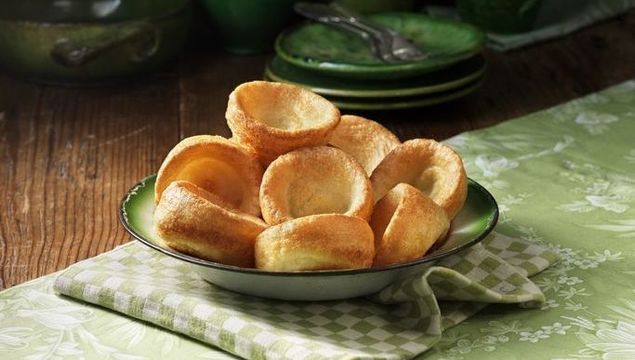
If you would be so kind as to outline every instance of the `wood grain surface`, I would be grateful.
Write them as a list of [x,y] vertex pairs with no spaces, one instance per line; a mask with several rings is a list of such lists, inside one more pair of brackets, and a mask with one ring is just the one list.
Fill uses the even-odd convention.
[[[270,56],[239,57],[227,55],[218,50],[195,47],[188,50],[179,62],[164,72],[134,82],[100,88],[69,88],[31,84],[0,74],[0,290],[64,268],[71,264],[111,249],[130,240],[119,222],[117,209],[123,194],[141,178],[156,171],[166,153],[183,137],[203,133],[230,135],[224,117],[228,93],[241,82],[261,78],[264,65]],[[635,10],[623,16],[598,24],[561,39],[505,53],[486,52],[489,67],[486,82],[478,92],[462,100],[434,107],[390,112],[356,112],[362,115],[382,122],[403,140],[419,137],[444,139],[464,131],[485,127],[570,100],[635,77]]]

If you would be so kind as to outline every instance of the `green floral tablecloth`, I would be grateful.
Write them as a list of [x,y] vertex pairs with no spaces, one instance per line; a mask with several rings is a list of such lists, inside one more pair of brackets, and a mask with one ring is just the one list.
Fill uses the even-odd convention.
[[[499,202],[502,214],[498,232],[549,248],[560,255],[561,261],[532,279],[542,290],[547,299],[539,309],[521,309],[513,305],[491,305],[466,321],[445,331],[441,340],[419,359],[635,359],[635,80],[620,85],[575,101],[490,128],[460,135],[448,141],[464,156],[469,175],[492,191]],[[0,293],[0,358],[55,359],[91,357],[116,359],[173,358],[178,354],[185,358],[233,358],[206,345],[142,322],[134,321],[104,309],[81,304],[56,295],[52,288],[54,274]]]

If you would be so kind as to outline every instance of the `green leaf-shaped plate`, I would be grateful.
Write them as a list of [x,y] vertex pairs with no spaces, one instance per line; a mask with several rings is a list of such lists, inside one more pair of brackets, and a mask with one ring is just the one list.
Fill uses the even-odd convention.
[[324,74],[341,77],[367,79],[394,79],[411,77],[443,68],[475,55],[481,51],[484,37],[481,31],[470,25],[450,20],[429,17],[425,15],[414,13],[384,13],[370,16],[371,20],[395,30],[411,41],[422,51],[430,54],[428,58],[418,61],[393,64],[385,63],[373,55],[367,42],[359,36],[327,25],[309,22],[290,29],[280,34],[276,41],[276,52],[282,59],[299,67]]
[[341,299],[367,295],[377,292],[399,278],[421,270],[435,260],[448,256],[477,243],[490,233],[498,220],[498,207],[492,195],[484,188],[472,180],[469,181],[468,194],[465,206],[454,220],[448,237],[444,243],[421,258],[410,262],[369,269],[311,271],[303,272],[269,272],[251,268],[243,268],[222,264],[193,257],[173,250],[164,245],[156,233],[153,224],[155,176],[150,176],[133,187],[122,200],[120,211],[121,221],[128,232],[142,243],[164,254],[191,264],[201,277],[215,285],[244,294],[277,299],[311,301]]
[[379,98],[402,97],[418,95],[432,94],[457,88],[467,84],[482,76],[486,69],[486,63],[484,57],[479,54],[442,70],[407,79],[387,80],[367,80],[349,79],[327,76],[295,66],[283,60],[279,57],[274,57],[265,70],[265,78],[275,81],[293,84],[305,87],[314,92],[326,96],[336,96],[354,98]]

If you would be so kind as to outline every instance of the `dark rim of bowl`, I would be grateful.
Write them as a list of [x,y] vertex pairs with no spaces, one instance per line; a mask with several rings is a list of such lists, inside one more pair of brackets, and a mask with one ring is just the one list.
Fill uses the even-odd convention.
[[473,239],[442,253],[425,256],[417,260],[375,268],[357,269],[331,270],[284,272],[274,272],[261,270],[253,268],[245,268],[213,262],[181,253],[171,249],[166,249],[146,239],[135,231],[128,223],[125,214],[126,212],[125,207],[130,198],[130,193],[139,187],[146,186],[146,182],[157,175],[150,175],[140,181],[131,188],[122,199],[120,203],[119,215],[120,221],[128,233],[129,233],[138,241],[151,248],[171,257],[190,263],[201,266],[218,270],[265,276],[276,276],[309,277],[332,276],[353,275],[380,272],[410,267],[434,261],[454,254],[464,249],[472,246],[478,243],[491,233],[497,223],[499,216],[499,210],[498,205],[492,194],[485,188],[474,180],[468,178],[469,185],[474,186],[484,195],[486,196],[494,207],[494,212],[490,217],[487,225],[485,229],[480,235]]
[[65,27],[70,26],[85,26],[90,25],[94,26],[97,25],[106,26],[119,25],[136,22],[166,19],[179,14],[187,10],[192,5],[192,0],[181,0],[182,4],[176,7],[170,8],[163,13],[157,15],[132,17],[128,19],[124,19],[112,21],[107,21],[96,19],[92,21],[83,20],[79,21],[61,21],[57,22],[49,21],[25,20],[0,19],[0,23],[18,24],[32,26],[44,26],[48,27],[63,26]]

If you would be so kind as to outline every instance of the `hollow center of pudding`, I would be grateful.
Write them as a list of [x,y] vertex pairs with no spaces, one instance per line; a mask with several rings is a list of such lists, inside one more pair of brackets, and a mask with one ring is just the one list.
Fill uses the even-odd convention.
[[324,104],[325,100],[320,98],[316,95],[295,89],[277,89],[277,91],[264,91],[267,89],[244,89],[244,92],[240,94],[239,99],[245,112],[252,118],[259,122],[271,127],[284,130],[296,130],[320,127],[331,119],[330,111],[325,111]]
[[178,179],[189,181],[193,183],[216,196],[216,198],[225,203],[217,205],[239,208],[243,200],[243,182],[239,173],[230,165],[222,161],[215,159],[206,158],[192,161],[185,166],[178,175]]
[[443,169],[436,166],[432,166],[427,168],[418,174],[411,184],[434,200],[439,200],[442,195],[443,190],[441,184],[445,184],[447,181],[447,172]]
[[361,191],[358,187],[349,177],[336,175],[339,173],[343,175],[343,169],[340,169],[341,166],[334,166],[330,169],[336,170],[335,174],[330,172],[326,175],[324,167],[318,166],[311,168],[303,169],[302,174],[289,183],[289,207],[290,213],[293,218],[297,218],[310,215],[336,213],[347,213],[353,206],[353,197],[355,193]]
[[402,195],[396,191],[390,191],[376,204],[371,218],[370,223],[374,231],[375,239],[375,248],[378,249],[381,247],[381,242],[386,231],[400,203]]

